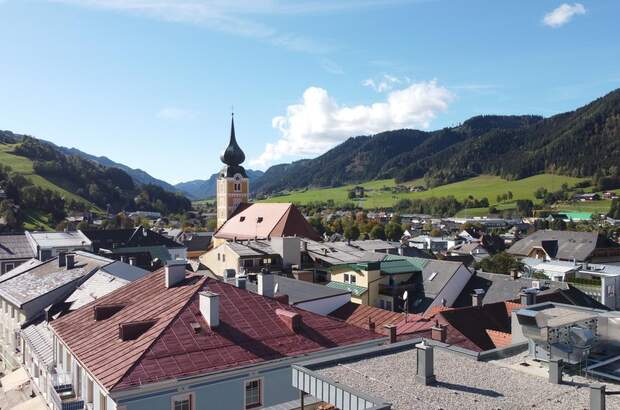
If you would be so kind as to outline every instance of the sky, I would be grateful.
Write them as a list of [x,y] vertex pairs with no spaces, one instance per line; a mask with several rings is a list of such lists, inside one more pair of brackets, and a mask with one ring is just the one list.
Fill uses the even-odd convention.
[[0,0],[0,128],[30,135],[117,161],[172,183],[207,178],[221,167],[218,154],[227,146],[231,113],[234,109],[237,140],[246,153],[246,168],[266,170],[270,165],[319,155],[347,138],[403,128],[430,130],[456,125],[478,114],[537,114],[547,116],[574,109],[620,87],[620,0],[569,2],[542,0],[294,0]]

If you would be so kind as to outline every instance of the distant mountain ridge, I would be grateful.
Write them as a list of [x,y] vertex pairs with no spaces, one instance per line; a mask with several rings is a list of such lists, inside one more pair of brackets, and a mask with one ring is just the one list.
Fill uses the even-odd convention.
[[[217,181],[218,173],[214,173],[208,180],[196,180],[179,183],[174,186],[177,190],[183,193],[191,199],[196,200],[216,197]],[[263,176],[264,172],[257,170],[248,170],[246,172],[250,180],[250,188],[253,192],[253,185]]]
[[533,115],[510,116],[488,115],[474,117],[457,126],[429,132],[407,129],[384,132],[371,136],[360,136],[351,138],[318,157],[270,167],[253,186],[255,193],[266,194],[311,187],[330,187],[363,182],[375,179],[394,178],[398,181],[407,181],[423,177],[430,187],[457,181],[483,174],[497,175],[507,179],[519,179],[545,172],[584,177],[611,170],[619,165],[620,151],[620,88],[574,111],[558,114],[547,118]]

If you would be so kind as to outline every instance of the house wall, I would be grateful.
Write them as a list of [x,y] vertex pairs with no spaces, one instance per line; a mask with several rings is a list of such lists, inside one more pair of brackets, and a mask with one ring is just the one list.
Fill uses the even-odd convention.
[[294,306],[320,315],[326,315],[332,312],[345,304],[351,300],[351,294],[344,294],[326,298],[320,299],[318,300],[295,304]]
[[8,369],[14,369],[20,364],[15,353],[16,348],[21,346],[20,338],[18,336],[20,328],[20,323],[26,319],[24,312],[20,310],[17,306],[0,297],[0,354],[3,360],[1,367]]
[[[204,265],[216,275],[222,277],[226,269],[233,269],[238,273],[240,268],[239,263],[239,256],[230,249],[225,242],[204,254],[199,258],[201,263]],[[218,259],[218,254],[220,255]]]
[[442,300],[445,299],[447,307],[451,307],[468,282],[472,275],[472,273],[465,265],[461,265],[457,271],[446,284],[434,300],[430,305],[427,310],[434,306],[438,306],[442,304]]

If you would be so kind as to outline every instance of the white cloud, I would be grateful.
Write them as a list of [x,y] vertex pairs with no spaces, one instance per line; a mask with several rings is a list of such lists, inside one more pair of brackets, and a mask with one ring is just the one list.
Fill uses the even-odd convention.
[[267,144],[263,153],[257,158],[251,161],[251,166],[264,167],[285,156],[313,156],[324,152],[352,136],[371,134],[393,129],[406,128],[427,128],[438,113],[445,110],[454,97],[451,91],[433,81],[414,83],[405,88],[389,92],[384,101],[376,102],[369,105],[341,106],[323,88],[311,87],[305,90],[301,102],[287,107],[286,115],[273,118],[272,126],[281,132],[278,142]]
[[370,78],[362,81],[362,85],[371,88],[380,93],[392,90],[397,86],[403,84],[407,84],[411,82],[411,81],[407,76],[402,79],[388,74],[384,74],[380,79],[376,80]]
[[571,5],[567,3],[564,3],[552,11],[545,15],[543,19],[543,23],[548,26],[553,28],[557,28],[571,21],[572,18],[577,15],[582,15],[586,13],[585,7],[580,3],[575,3]]
[[194,113],[188,110],[176,107],[165,107],[158,111],[157,117],[166,120],[183,120],[192,118],[194,115]]

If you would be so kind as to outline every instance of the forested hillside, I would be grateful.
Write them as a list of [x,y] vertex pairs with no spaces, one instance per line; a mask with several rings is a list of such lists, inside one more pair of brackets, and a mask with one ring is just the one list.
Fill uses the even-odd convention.
[[429,132],[413,130],[395,130],[374,135],[351,138],[319,157],[270,167],[253,188],[260,193],[270,193],[307,187],[327,187],[378,179],[394,178],[400,182],[424,177],[428,188],[484,174],[496,175],[508,179],[518,179],[546,172],[572,176],[617,175],[620,155],[620,89],[576,110],[546,118],[538,116],[477,116],[456,127]]

